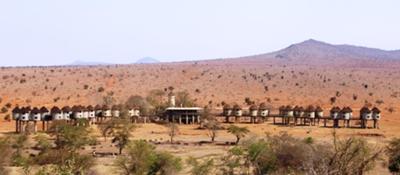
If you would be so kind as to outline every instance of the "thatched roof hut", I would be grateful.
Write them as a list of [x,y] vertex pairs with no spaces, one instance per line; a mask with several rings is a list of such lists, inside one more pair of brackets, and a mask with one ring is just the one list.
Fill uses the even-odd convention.
[[233,110],[238,111],[238,110],[242,110],[242,107],[240,105],[236,104],[233,106]]
[[257,110],[258,110],[258,107],[257,106],[253,104],[253,106],[252,104],[249,108],[250,111]]
[[264,102],[259,105],[259,110],[268,110],[268,105],[267,107],[266,102],[265,104]]
[[78,105],[74,105],[74,107],[73,105],[71,111],[76,113],[77,112],[82,112],[82,106]]
[[85,108],[89,111],[94,111],[96,109],[91,105],[90,105]]
[[21,110],[17,105],[12,111],[13,114],[17,114],[21,113]]
[[372,110],[373,113],[379,113],[377,114],[381,113],[381,110],[376,107],[373,107]]
[[315,111],[315,107],[313,105],[309,105],[306,109],[305,112],[312,113],[316,112]]
[[102,110],[102,106],[101,106],[98,104],[94,107],[96,111],[101,110]]
[[50,111],[45,107],[44,106],[40,108],[40,111],[42,114],[47,113]]
[[40,114],[40,110],[36,107],[34,107],[31,111],[32,114]]
[[[372,113],[372,118],[377,121],[380,120],[381,116],[381,111],[376,107],[375,106],[372,110],[373,114]],[[378,127],[379,129],[379,126]]]
[[51,112],[52,114],[61,113],[62,112],[57,106],[53,106],[55,107],[51,108]]
[[69,106],[65,106],[61,109],[63,113],[68,113],[72,112],[72,110]]

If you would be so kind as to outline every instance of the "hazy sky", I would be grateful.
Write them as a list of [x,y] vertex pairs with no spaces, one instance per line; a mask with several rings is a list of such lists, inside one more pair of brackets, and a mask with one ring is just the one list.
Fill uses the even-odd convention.
[[234,57],[264,53],[280,49],[294,43],[311,38],[337,44],[345,43],[385,49],[389,50],[400,49],[400,0],[394,0],[248,0],[144,0],[138,1],[130,0],[0,0],[0,66],[21,65],[50,65],[71,63],[76,60],[117,63],[134,63],[137,59],[148,56],[156,58],[162,61],[172,61]]

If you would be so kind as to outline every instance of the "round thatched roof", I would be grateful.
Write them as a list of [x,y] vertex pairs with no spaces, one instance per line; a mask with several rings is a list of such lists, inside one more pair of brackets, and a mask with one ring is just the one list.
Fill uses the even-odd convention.
[[372,108],[372,111],[375,113],[380,113],[381,112],[377,107],[373,107],[375,108]]
[[309,105],[306,109],[306,112],[315,112],[315,107],[313,105]]
[[336,112],[340,112],[340,108],[336,106],[337,107],[332,107],[330,111],[332,113]]
[[268,108],[266,104],[265,103],[261,103],[259,106],[259,109],[262,110],[267,110]]
[[61,111],[57,106],[53,106],[55,107],[51,108],[51,113],[61,113]]
[[81,112],[82,111],[82,107],[78,105],[79,106],[75,105],[74,105],[71,110],[73,111],[71,112]]
[[25,107],[21,108],[21,113],[29,113],[31,111],[31,107],[27,106],[29,107]]
[[233,107],[234,110],[242,110],[241,106],[237,104],[236,103]]
[[229,104],[225,104],[223,107],[224,110],[231,110],[232,108]]
[[286,111],[293,111],[293,107],[291,105],[287,105],[285,108]]
[[65,113],[71,112],[71,108],[68,106],[64,106],[61,110],[63,111],[61,112],[67,112]]
[[353,112],[351,108],[349,107],[343,107],[341,111],[343,113],[348,113]]
[[253,105],[250,106],[249,110],[258,110],[258,107],[257,106],[253,104]]
[[95,107],[95,110],[102,110],[102,107],[101,106],[97,104]]
[[34,107],[31,111],[31,113],[36,114],[40,113],[40,110],[36,107]]
[[315,112],[323,112],[323,109],[319,106],[317,106],[315,110]]
[[94,107],[92,105],[88,105],[90,106],[87,106],[87,110],[90,111],[94,111]]
[[21,111],[21,110],[17,105],[12,111],[12,113],[20,113]]
[[365,106],[360,109],[360,113],[369,113],[372,111],[366,106]]
[[46,113],[50,111],[45,107],[44,106],[40,108],[40,112],[42,113]]
[[104,110],[111,110],[111,108],[107,105],[103,105],[102,108]]

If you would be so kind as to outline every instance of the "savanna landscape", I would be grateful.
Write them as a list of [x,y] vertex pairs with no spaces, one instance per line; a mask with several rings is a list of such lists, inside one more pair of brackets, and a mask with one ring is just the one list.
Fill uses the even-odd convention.
[[[1,147],[1,173],[20,174],[201,174],[386,174],[399,171],[400,143],[398,139],[400,130],[400,68],[400,51],[390,51],[347,45],[335,45],[313,40],[308,40],[271,53],[237,58],[225,58],[209,60],[146,64],[86,65],[14,67],[0,67],[0,95],[1,121],[0,125]],[[12,119],[12,109],[17,106],[47,107],[73,105],[112,105],[129,103],[140,107],[142,114],[148,116],[161,116],[160,109],[165,109],[170,91],[177,93],[177,104],[186,107],[198,106],[205,108],[200,125],[182,125],[158,122],[131,124],[122,113],[120,118],[108,120],[98,124],[73,126],[60,122],[53,122],[48,132],[40,131],[36,133],[15,133],[15,123]],[[237,104],[247,110],[252,104],[266,103],[273,114],[278,113],[278,108],[283,105],[321,106],[326,116],[333,106],[350,106],[354,111],[354,117],[359,117],[359,110],[363,107],[377,107],[383,112],[379,129],[342,128],[334,129],[330,127],[312,126],[288,126],[274,125],[270,119],[258,124],[235,123],[231,124],[216,121],[215,117],[221,115],[224,104]]]

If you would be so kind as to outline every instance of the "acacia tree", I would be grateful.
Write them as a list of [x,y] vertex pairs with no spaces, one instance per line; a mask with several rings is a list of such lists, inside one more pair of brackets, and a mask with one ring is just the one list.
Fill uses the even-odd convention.
[[104,139],[104,141],[107,141],[107,137],[112,135],[114,131],[115,125],[116,127],[116,122],[115,118],[111,118],[113,119],[108,120],[105,122],[98,125],[98,127]]
[[42,149],[38,156],[35,158],[34,162],[40,165],[54,165],[51,171],[54,174],[81,174],[87,171],[92,167],[94,162],[92,161],[93,157],[88,155],[82,155],[79,150],[93,141],[89,134],[90,131],[87,125],[82,125],[74,126],[62,121],[58,121],[53,123],[49,131],[55,138],[54,142],[55,146],[50,149]]
[[122,124],[122,126],[119,126],[115,129],[116,131],[113,138],[112,143],[116,143],[118,148],[119,148],[119,154],[122,154],[122,152],[125,147],[128,143],[129,142],[129,138],[133,135],[131,133],[135,128],[135,126],[129,123],[125,123],[127,124]]
[[180,91],[182,92],[177,92],[176,95],[176,103],[177,105],[181,105],[185,107],[191,107],[196,106],[196,105],[195,101],[191,98],[190,94],[186,91]]
[[175,136],[177,136],[179,133],[179,129],[177,125],[178,124],[176,124],[172,122],[173,123],[168,123],[167,125],[168,129],[168,133],[170,137],[170,143],[172,144],[174,140]]
[[181,160],[166,152],[160,152],[156,151],[154,146],[144,141],[131,141],[127,146],[127,155],[118,157],[114,164],[118,167],[117,172],[124,175],[132,175],[151,174],[172,175],[178,173],[182,169]]
[[205,127],[208,131],[208,135],[211,139],[211,142],[214,142],[217,135],[217,133],[220,128],[219,122],[215,120],[210,120],[212,121],[209,121],[204,125]]
[[164,112],[166,110],[164,109],[168,107],[168,103],[163,101],[164,96],[165,98],[166,92],[162,90],[154,89],[155,90],[151,90],[146,97],[146,101],[151,105],[151,109],[149,109],[149,114],[157,116],[161,116]]
[[119,154],[122,154],[122,152],[125,147],[128,143],[132,134],[133,130],[137,127],[135,125],[131,124],[128,112],[126,108],[122,108],[121,110],[120,117],[115,118],[111,119],[108,127],[105,127],[105,131],[112,134],[113,136],[112,143],[116,144],[119,150]]
[[236,140],[235,144],[237,145],[239,143],[240,139],[244,137],[250,132],[247,128],[248,127],[241,127],[234,125],[230,125],[228,128],[228,133],[230,133],[234,135],[235,135],[236,139]]

